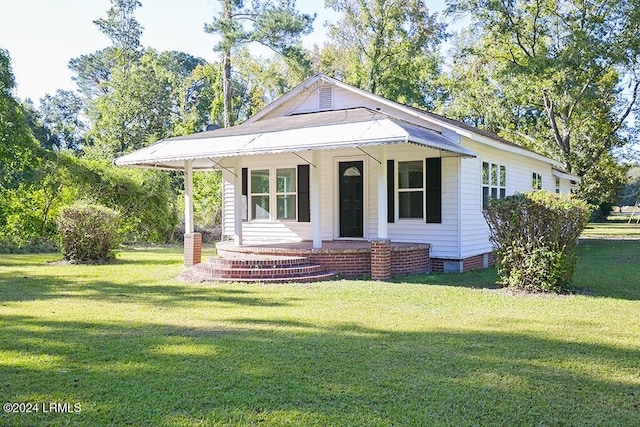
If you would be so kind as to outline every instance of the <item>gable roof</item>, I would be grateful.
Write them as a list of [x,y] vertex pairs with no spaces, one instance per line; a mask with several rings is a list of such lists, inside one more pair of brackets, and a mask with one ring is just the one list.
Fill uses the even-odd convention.
[[259,121],[247,122],[233,127],[208,131],[162,140],[150,146],[118,158],[113,162],[117,165],[125,165],[154,168],[175,169],[184,169],[184,160],[194,160],[193,169],[209,169],[220,167],[219,162],[221,158],[259,154],[268,154],[355,147],[359,148],[378,145],[408,143],[434,149],[446,154],[467,157],[476,157],[474,152],[432,130],[398,119],[387,114],[361,107],[353,109],[318,112],[281,117],[267,118]]
[[[267,117],[275,110],[308,89],[325,84],[333,85],[394,109],[411,115],[422,121],[426,121],[450,130],[458,134],[479,142],[549,163],[554,167],[561,169],[564,165],[558,161],[539,154],[534,151],[501,137],[489,131],[483,130],[460,121],[448,118],[444,116],[417,108],[398,103],[350,85],[320,73],[306,80],[250,118],[245,123],[259,122]],[[390,111],[384,112],[393,115]],[[428,127],[426,123],[422,126]]]

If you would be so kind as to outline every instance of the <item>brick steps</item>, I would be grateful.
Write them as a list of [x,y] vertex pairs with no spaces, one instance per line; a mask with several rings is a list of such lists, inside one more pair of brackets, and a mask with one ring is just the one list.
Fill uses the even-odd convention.
[[308,257],[290,256],[264,256],[252,254],[237,254],[210,258],[206,262],[196,265],[189,271],[182,274],[181,279],[192,281],[251,282],[286,283],[291,282],[303,283],[334,279],[334,273],[326,272],[322,265],[309,263]]

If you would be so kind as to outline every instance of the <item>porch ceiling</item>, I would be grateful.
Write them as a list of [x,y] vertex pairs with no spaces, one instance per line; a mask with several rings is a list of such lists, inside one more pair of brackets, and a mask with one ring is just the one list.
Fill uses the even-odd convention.
[[193,160],[193,170],[218,169],[223,158],[250,155],[286,153],[331,149],[374,146],[388,144],[411,143],[440,151],[445,155],[469,157],[476,157],[474,152],[430,129],[406,122],[383,113],[364,108],[310,113],[262,120],[252,123],[247,123],[229,128],[202,132],[190,135],[164,139],[150,146],[118,158],[114,161],[115,165],[167,169],[184,169],[185,160]]

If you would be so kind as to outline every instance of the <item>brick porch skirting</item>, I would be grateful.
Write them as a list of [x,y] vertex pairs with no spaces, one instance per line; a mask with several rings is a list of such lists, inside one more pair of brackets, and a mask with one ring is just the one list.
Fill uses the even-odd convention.
[[[373,278],[372,269],[372,243],[363,241],[351,242],[344,242],[323,242],[323,249],[311,249],[311,242],[298,242],[292,243],[236,246],[231,243],[217,244],[218,254],[223,257],[227,254],[249,253],[262,255],[295,256],[307,257],[311,263],[322,265],[327,271],[334,272],[342,276],[351,278],[369,276]],[[428,273],[431,267],[428,244],[398,243],[391,243],[390,275]],[[388,277],[384,271],[376,277],[378,281]]]

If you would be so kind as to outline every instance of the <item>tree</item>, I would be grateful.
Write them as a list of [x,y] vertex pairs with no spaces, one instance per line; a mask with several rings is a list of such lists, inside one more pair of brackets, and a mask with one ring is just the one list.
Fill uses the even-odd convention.
[[244,44],[255,42],[259,43],[288,59],[298,61],[305,56],[301,52],[299,39],[301,35],[308,34],[311,30],[313,21],[315,17],[297,12],[295,8],[295,0],[280,0],[276,2],[253,0],[249,7],[245,7],[243,0],[220,0],[221,10],[220,15],[214,18],[211,24],[206,24],[204,28],[206,32],[220,35],[221,39],[214,49],[222,53],[223,75],[222,81],[224,102],[223,123],[225,127],[230,126],[233,94],[231,74],[232,68],[232,53],[234,49]]
[[434,84],[439,73],[440,60],[437,51],[439,45],[445,37],[445,24],[439,22],[437,14],[430,14],[425,2],[421,0],[328,0],[325,5],[342,14],[342,18],[335,24],[329,26],[330,43],[326,44],[316,62],[319,69],[346,82],[378,95],[404,103],[423,107],[430,106],[437,88]]
[[238,49],[236,56],[236,81],[240,82],[244,90],[244,94],[248,99],[248,108],[246,112],[247,118],[261,110],[295,86],[301,83],[309,75],[302,75],[287,65],[285,60],[281,57],[264,58],[252,56],[247,49]]
[[111,0],[112,6],[107,12],[107,17],[98,19],[93,21],[102,33],[106,35],[112,42],[114,48],[122,53],[130,53],[139,51],[141,47],[140,40],[143,28],[137,21],[134,16],[135,10],[143,4],[138,0]]
[[78,151],[82,146],[87,130],[87,126],[81,118],[82,113],[85,108],[82,98],[72,91],[61,90],[57,90],[54,95],[48,94],[44,97],[40,99],[39,116],[42,126],[55,136],[55,142],[47,149],[66,150]]
[[139,39],[143,28],[135,19],[134,12],[141,4],[136,0],[111,0],[112,6],[107,12],[107,17],[93,21],[97,26],[112,42],[112,46],[90,55],[86,55],[71,61],[72,68],[78,71],[77,80],[80,90],[86,98],[88,116],[91,122],[91,128],[87,135],[87,153],[96,158],[109,159],[148,145],[164,137],[171,136],[181,120],[180,93],[186,80],[197,66],[206,64],[204,60],[182,52],[159,52],[141,47]]
[[40,144],[40,147],[46,150],[52,150],[60,145],[60,142],[58,136],[45,126],[44,122],[40,113],[29,99],[23,103],[23,105],[25,122],[30,129],[33,136]]
[[[222,77],[222,66],[218,63],[198,65],[189,77],[184,80],[178,96],[180,112],[180,118],[175,122],[174,133],[180,135],[201,131],[210,123],[220,127],[224,127],[224,96],[220,90]],[[253,76],[245,77],[239,72],[232,82],[233,94],[231,102],[230,119],[232,123],[241,122],[249,117],[254,108],[247,84]]]
[[15,82],[11,66],[11,59],[8,51],[0,49],[0,191],[5,189],[16,188],[19,183],[34,172],[37,168],[36,155],[38,147],[26,122],[26,111],[14,97],[12,92],[15,86]]
[[185,80],[193,70],[185,70],[184,67],[202,65],[204,61],[186,54],[174,52],[165,52],[159,53],[152,49],[147,49],[126,71],[116,66],[111,71],[110,83],[105,84],[106,92],[95,99],[89,111],[89,115],[93,123],[89,136],[92,140],[92,154],[102,158],[111,158],[144,147],[165,137],[173,135],[176,124],[180,122],[180,94]]
[[[640,81],[640,40],[637,36],[640,16],[637,0],[598,0],[587,2],[575,0],[498,1],[488,0],[449,0],[448,12],[466,14],[471,18],[473,27],[481,36],[465,48],[474,60],[457,63],[451,68],[455,70],[473,65],[480,80],[490,82],[490,92],[504,107],[501,117],[489,117],[493,103],[490,97],[478,112],[483,118],[473,118],[473,108],[468,109],[467,116],[458,118],[488,123],[503,136],[563,161],[567,170],[582,176],[594,185],[583,185],[583,196],[597,203],[603,202],[602,195],[616,193],[596,184],[602,175],[623,177],[623,173],[612,160],[612,150],[627,144],[636,137],[626,127],[627,118],[636,107]],[[468,91],[450,86],[450,95],[460,105],[470,101]],[[610,185],[622,184],[618,179]]]
[[107,84],[111,78],[111,70],[115,65],[115,59],[116,55],[112,46],[107,48],[69,60],[69,69],[77,74],[72,79],[77,83],[79,92],[88,100],[92,100],[102,94],[106,93]]

